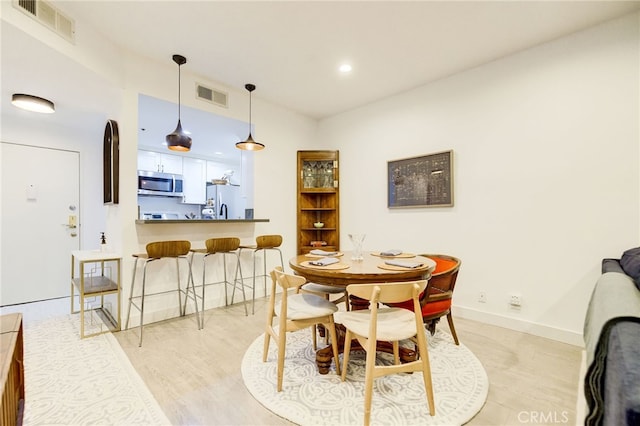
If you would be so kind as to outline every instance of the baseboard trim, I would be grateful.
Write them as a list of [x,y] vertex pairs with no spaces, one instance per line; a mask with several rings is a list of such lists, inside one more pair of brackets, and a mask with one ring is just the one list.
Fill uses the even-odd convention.
[[547,338],[580,347],[584,347],[584,343],[582,334],[567,330],[552,327],[511,317],[503,316],[491,313],[484,312],[469,308],[457,306],[454,306],[453,310],[454,316],[462,318],[481,322],[525,333]]

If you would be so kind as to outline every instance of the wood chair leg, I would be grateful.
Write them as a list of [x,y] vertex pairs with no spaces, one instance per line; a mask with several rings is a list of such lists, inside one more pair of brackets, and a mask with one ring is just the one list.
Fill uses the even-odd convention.
[[311,327],[312,339],[312,346],[314,351],[318,350],[317,349],[317,327],[318,326],[314,325]]
[[394,359],[394,363],[395,365],[399,365],[400,364],[399,347],[399,342],[397,341],[393,341],[395,342],[392,342],[393,353]]
[[328,330],[328,334],[330,334],[331,343],[333,351],[334,358],[334,362],[336,367],[336,374],[341,376],[339,357],[339,352],[337,340],[337,334],[335,324],[332,320],[327,326]]
[[365,380],[364,401],[364,425],[367,426],[370,424],[371,407],[373,387],[376,356],[376,341],[373,339],[368,339],[367,343],[366,354]]
[[431,370],[425,334],[421,333],[416,336],[419,355],[422,366],[422,373],[429,410],[431,416],[435,416],[435,407],[433,389]]
[[265,337],[263,349],[263,362],[265,362],[267,361],[267,357],[270,341],[271,336],[267,329],[267,332],[265,332]]
[[346,378],[346,373],[347,373],[350,351],[351,345],[352,335],[351,331],[347,329],[345,333],[345,337],[343,349],[343,363],[342,367],[341,380],[344,382]]
[[459,342],[454,325],[453,320],[451,313],[450,312],[447,316],[447,318],[450,330],[453,338],[456,345],[459,345]]
[[286,333],[282,333],[278,337],[278,358],[277,363],[278,361],[277,372],[277,393],[282,391],[283,378],[284,372],[285,351],[286,339]]

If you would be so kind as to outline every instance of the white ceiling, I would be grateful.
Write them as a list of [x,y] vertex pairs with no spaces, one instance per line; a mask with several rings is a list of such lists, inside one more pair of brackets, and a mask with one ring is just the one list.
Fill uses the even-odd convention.
[[[243,91],[246,83],[257,84],[253,96],[318,119],[337,114],[424,84],[640,9],[640,1],[405,1],[257,1],[84,1],[54,1],[54,5],[75,21],[78,28],[89,27],[100,32],[124,49],[128,49],[153,61],[175,67],[170,57],[176,53],[187,56],[189,72]],[[71,129],[81,125],[102,131],[106,117],[93,93],[107,90],[113,103],[119,102],[119,91],[102,78],[1,20],[2,97],[0,104],[3,119],[29,113],[10,107],[10,93],[29,93],[56,100],[57,113],[39,118]],[[247,133],[236,125],[223,135],[186,116],[190,111],[183,110],[183,122],[194,135],[193,155],[202,149],[225,151],[225,155],[237,155],[233,140],[245,139]],[[160,143],[175,127],[175,110],[164,105],[159,110],[140,114],[140,127],[146,128],[146,136]],[[342,61],[350,61],[354,71],[348,76],[338,75],[337,68]],[[208,143],[202,143],[204,133]]]
[[[640,1],[311,1],[66,1],[55,4],[77,22],[88,23],[119,45],[160,62],[170,62],[173,53],[187,56],[189,71],[242,90],[245,83],[256,83],[255,96],[317,118],[327,117],[424,84],[625,14],[640,7]],[[349,61],[354,68],[350,76],[340,76],[336,69],[342,61]]]

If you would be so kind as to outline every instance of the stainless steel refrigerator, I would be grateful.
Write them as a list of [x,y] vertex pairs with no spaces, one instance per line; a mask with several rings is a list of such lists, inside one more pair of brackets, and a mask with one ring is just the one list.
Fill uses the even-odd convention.
[[207,183],[207,200],[212,199],[214,202],[214,219],[243,219],[245,212],[244,200],[242,196],[240,186],[231,184],[221,185],[211,184]]

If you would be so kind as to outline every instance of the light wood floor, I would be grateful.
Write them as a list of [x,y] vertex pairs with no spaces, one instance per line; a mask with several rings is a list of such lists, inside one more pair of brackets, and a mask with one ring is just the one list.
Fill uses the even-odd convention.
[[[263,332],[266,300],[256,300],[256,314],[247,318],[241,305],[210,310],[205,313],[205,329],[198,331],[194,315],[149,325],[144,328],[143,346],[138,348],[138,329],[133,329],[114,334],[170,421],[175,425],[290,425],[293,424],[273,414],[252,398],[243,383],[240,368],[245,349]],[[457,318],[455,322],[459,338],[481,361],[489,377],[490,389],[486,405],[468,425],[502,425],[558,423],[576,424],[576,405],[581,357],[581,349],[575,346],[468,320]],[[440,322],[439,327],[447,328],[446,320]]]

